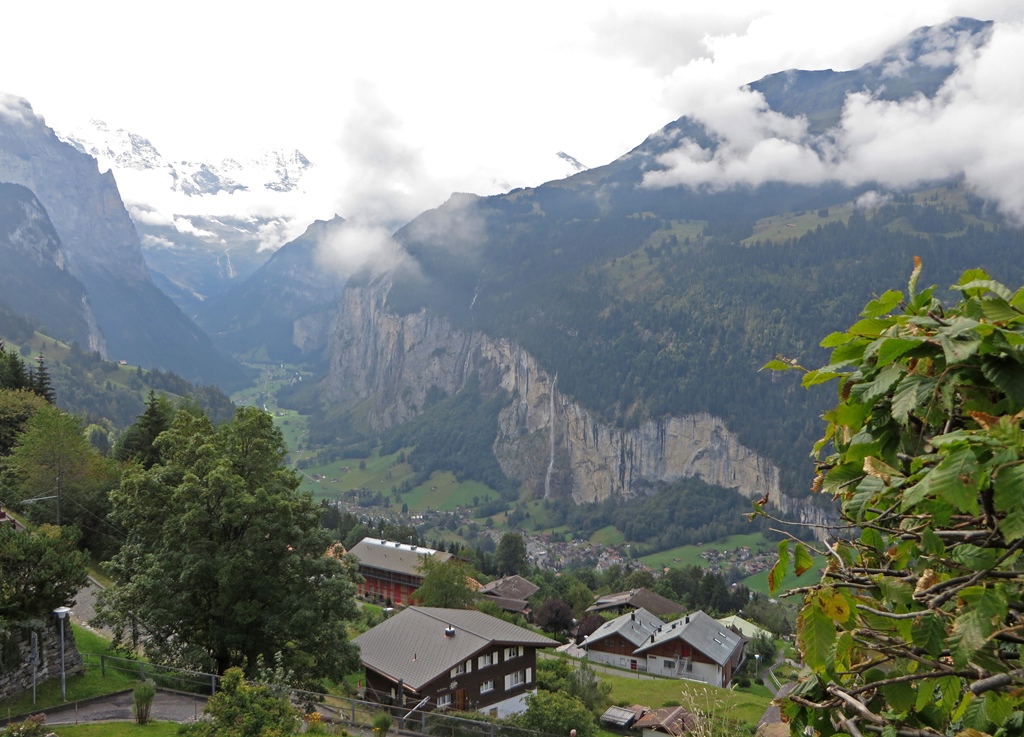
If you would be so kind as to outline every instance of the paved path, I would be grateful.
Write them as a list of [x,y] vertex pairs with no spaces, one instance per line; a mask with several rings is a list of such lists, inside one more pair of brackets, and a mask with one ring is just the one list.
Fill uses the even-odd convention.
[[77,593],[72,613],[72,618],[77,624],[100,634],[106,638],[112,639],[113,633],[107,628],[95,626],[91,623],[95,615],[96,597],[103,587],[93,578],[89,577],[87,585]]
[[[65,707],[59,707],[46,710],[46,725],[116,720],[135,720],[132,712],[133,698],[131,690],[89,700]],[[155,720],[181,722],[193,720],[202,713],[208,697],[158,689],[151,710],[151,718]]]

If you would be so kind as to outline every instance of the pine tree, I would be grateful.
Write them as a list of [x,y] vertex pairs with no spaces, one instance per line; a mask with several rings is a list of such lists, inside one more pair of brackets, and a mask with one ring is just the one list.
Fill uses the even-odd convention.
[[33,382],[30,387],[33,392],[45,399],[49,404],[55,404],[55,395],[49,375],[48,368],[46,367],[44,358],[41,354],[36,357],[37,366],[33,372]]

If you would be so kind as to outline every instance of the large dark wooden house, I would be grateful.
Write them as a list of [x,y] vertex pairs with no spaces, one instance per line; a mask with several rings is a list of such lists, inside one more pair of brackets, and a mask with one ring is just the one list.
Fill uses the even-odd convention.
[[436,709],[477,710],[502,716],[526,710],[525,697],[536,690],[536,653],[538,649],[559,645],[554,640],[475,610],[408,607],[353,640],[359,645],[366,676],[366,699],[428,710]]
[[357,592],[361,597],[395,606],[410,605],[412,594],[422,585],[423,575],[419,569],[426,556],[442,562],[452,558],[451,554],[424,547],[371,538],[365,538],[350,549],[349,554],[358,560],[358,569],[363,579],[358,585]]

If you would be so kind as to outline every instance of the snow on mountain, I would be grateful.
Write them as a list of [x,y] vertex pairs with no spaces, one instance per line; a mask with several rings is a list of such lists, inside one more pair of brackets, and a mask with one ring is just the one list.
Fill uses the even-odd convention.
[[308,223],[297,222],[293,198],[304,196],[304,177],[315,165],[298,150],[263,150],[252,156],[208,161],[172,158],[162,154],[148,138],[95,119],[84,125],[57,133],[59,137],[82,152],[95,157],[101,171],[112,170],[141,239],[145,259],[156,282],[188,314],[194,314],[200,303],[220,294],[258,269],[279,246],[295,237],[295,231]]
[[313,165],[299,150],[288,152],[272,150],[263,151],[253,158],[241,161],[228,157],[217,163],[198,161],[168,161],[147,138],[120,128],[113,129],[104,121],[93,119],[88,125],[58,134],[62,139],[96,158],[102,168],[111,168],[116,174],[119,169],[164,172],[172,178],[171,190],[190,196],[211,195],[226,192],[247,191],[260,188],[276,192],[289,192],[295,190],[303,176]]

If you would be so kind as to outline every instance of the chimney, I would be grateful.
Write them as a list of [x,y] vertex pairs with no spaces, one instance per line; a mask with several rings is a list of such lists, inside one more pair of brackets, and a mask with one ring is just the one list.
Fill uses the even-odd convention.
[[445,637],[449,638],[454,637],[456,631],[454,627],[449,625],[445,628],[444,633]]
[[631,621],[635,621],[636,619],[635,615],[635,611],[633,612],[631,612]]
[[685,623],[687,623],[687,625],[690,621],[690,619],[689,615],[686,615],[685,619]]

